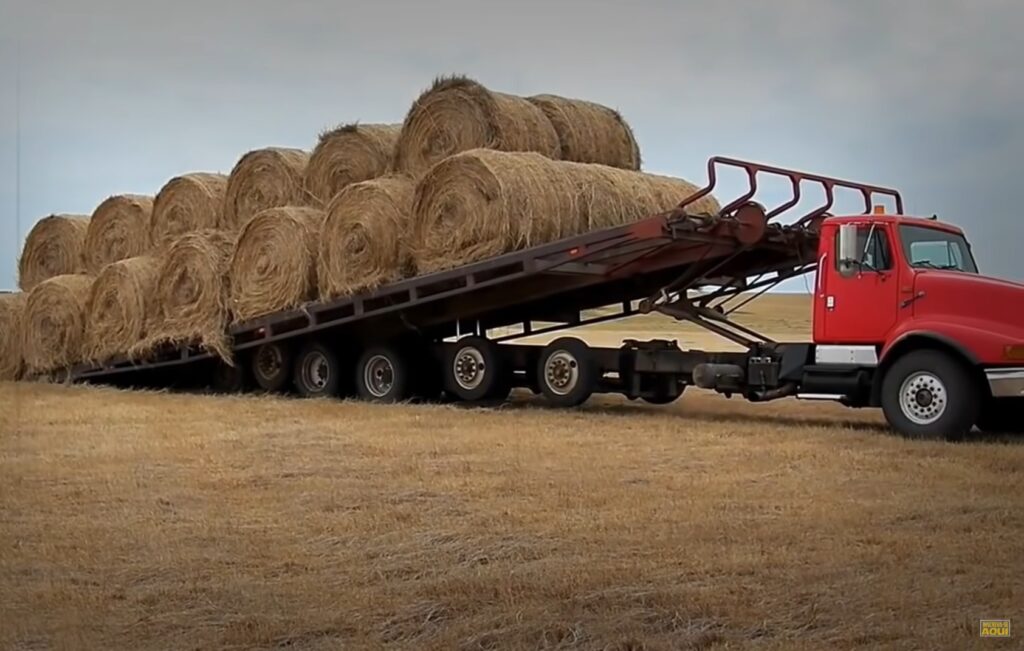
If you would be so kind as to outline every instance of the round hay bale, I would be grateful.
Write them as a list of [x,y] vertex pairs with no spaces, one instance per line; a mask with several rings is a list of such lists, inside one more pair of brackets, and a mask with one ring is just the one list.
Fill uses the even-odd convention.
[[[623,224],[673,208],[697,188],[685,181],[602,166],[551,160],[533,153],[508,153],[485,150],[473,150],[452,157],[436,165],[416,186],[412,212],[413,255],[419,272],[438,271],[588,231]],[[701,205],[717,205],[710,196]]]
[[13,381],[21,378],[23,362],[22,356],[21,323],[26,302],[26,296],[23,292],[0,294],[0,381]]
[[155,198],[149,228],[151,241],[156,247],[165,248],[175,239],[182,234],[198,230],[217,228],[220,221],[220,214],[223,208],[228,180],[227,175],[212,173],[192,173],[173,178],[161,188]]
[[28,294],[22,324],[22,347],[26,371],[44,373],[67,368],[83,361],[83,346],[85,335],[85,309],[93,280],[90,276],[78,274],[56,276],[40,283]]
[[240,233],[233,252],[228,273],[232,312],[236,321],[243,321],[276,311],[297,307],[316,296],[316,259],[321,228],[324,217],[323,211],[304,207],[282,207],[265,210],[248,221]]
[[631,128],[618,111],[596,103],[552,95],[537,95],[527,99],[541,109],[551,122],[559,138],[562,160],[589,163],[594,163],[631,170],[639,170],[641,165],[640,151]]
[[81,215],[52,215],[42,219],[36,223],[28,234],[19,263],[19,287],[24,291],[29,291],[41,282],[55,276],[75,273],[81,270],[83,248],[89,223],[89,217]]
[[404,121],[396,148],[395,168],[418,177],[439,161],[453,154],[476,148],[487,148],[505,151],[532,151],[557,159],[560,152],[559,136],[541,109],[522,97],[491,91],[471,79],[458,76],[437,79],[431,88],[416,100]]
[[389,170],[393,162],[395,146],[402,125],[382,124],[348,124],[322,134],[316,147],[311,154],[305,173],[305,190],[324,207],[343,189],[352,184],[382,176]]
[[415,184],[411,178],[403,176],[387,176],[350,185],[337,195],[329,204],[319,240],[319,249],[317,271],[319,295],[324,300],[352,294],[409,276],[413,273],[412,261],[408,246],[408,232]]
[[231,355],[226,336],[229,314],[226,275],[234,241],[230,235],[218,230],[206,229],[184,234],[175,240],[160,258],[151,310],[145,326],[146,338],[130,352],[135,356],[146,356],[162,345],[171,344],[197,343],[230,363]]
[[86,272],[93,275],[98,274],[107,264],[147,253],[150,248],[149,226],[153,205],[153,197],[141,195],[116,195],[105,200],[94,211],[86,234],[83,251],[83,265]]
[[293,205],[304,205],[309,203],[302,184],[310,155],[303,150],[282,148],[265,148],[248,152],[237,163],[229,176],[220,226],[224,230],[237,231],[258,213],[271,208]]
[[157,259],[147,256],[140,256],[115,262],[105,267],[92,284],[86,308],[86,334],[83,352],[85,359],[101,362],[116,355],[128,353],[144,338],[146,321],[152,308],[159,267]]

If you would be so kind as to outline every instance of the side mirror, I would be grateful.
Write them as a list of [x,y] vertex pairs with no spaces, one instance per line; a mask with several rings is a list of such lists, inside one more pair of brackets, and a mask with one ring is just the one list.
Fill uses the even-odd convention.
[[858,245],[858,226],[855,224],[845,224],[840,226],[839,232],[838,251],[838,262],[843,267],[854,267],[860,264],[862,251]]

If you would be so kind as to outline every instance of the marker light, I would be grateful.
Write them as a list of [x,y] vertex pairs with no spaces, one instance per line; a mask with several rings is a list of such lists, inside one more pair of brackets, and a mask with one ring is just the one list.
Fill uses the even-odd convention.
[[1004,357],[1009,360],[1024,360],[1024,344],[1019,345],[1009,345],[1004,348]]
[[873,213],[877,215],[885,214],[886,210],[885,206],[881,205],[874,205],[873,208]]

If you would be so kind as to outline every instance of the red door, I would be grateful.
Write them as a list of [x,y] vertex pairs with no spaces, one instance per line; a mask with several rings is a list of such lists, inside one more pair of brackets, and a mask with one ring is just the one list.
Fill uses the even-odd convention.
[[831,255],[827,256],[823,269],[818,270],[823,277],[816,296],[815,316],[820,319],[815,329],[817,343],[848,344],[880,344],[886,341],[888,332],[895,326],[898,318],[900,295],[898,269],[892,246],[893,239],[888,225],[877,223],[858,225],[858,243],[864,254],[863,264],[843,269],[837,262],[837,247],[838,229],[832,230]]

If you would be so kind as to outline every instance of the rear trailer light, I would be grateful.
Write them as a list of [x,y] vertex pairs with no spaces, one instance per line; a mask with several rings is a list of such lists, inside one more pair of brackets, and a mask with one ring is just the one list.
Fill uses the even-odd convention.
[[1024,344],[1020,344],[1016,345],[1009,345],[1004,348],[1004,357],[1009,360],[1019,360],[1024,361]]

